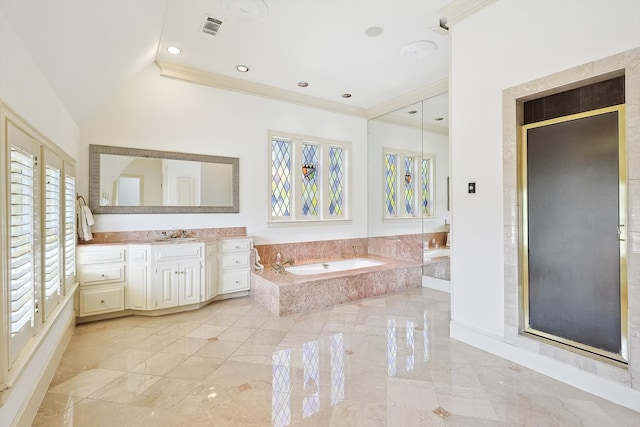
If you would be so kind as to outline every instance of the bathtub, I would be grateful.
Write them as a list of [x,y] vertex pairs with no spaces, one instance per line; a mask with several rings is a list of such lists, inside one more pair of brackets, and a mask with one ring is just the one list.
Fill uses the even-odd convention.
[[296,275],[310,275],[330,273],[376,266],[385,264],[384,262],[371,259],[361,258],[353,258],[355,259],[336,260],[332,261],[320,262],[312,264],[307,264],[288,267],[287,266],[286,271]]
[[424,252],[424,262],[426,262],[430,261],[435,258],[448,257],[450,256],[450,249],[448,248],[434,248],[432,249],[425,249]]

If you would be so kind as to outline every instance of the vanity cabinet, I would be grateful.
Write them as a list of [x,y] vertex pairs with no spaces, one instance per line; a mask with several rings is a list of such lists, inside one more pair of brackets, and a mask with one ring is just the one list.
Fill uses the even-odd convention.
[[202,299],[205,301],[216,297],[219,293],[219,279],[218,256],[218,242],[210,242],[205,245],[205,275]]
[[181,243],[179,244],[169,244],[157,245],[152,247],[153,280],[154,284],[151,289],[148,309],[158,309],[200,303],[200,296],[203,262],[202,263],[203,243]]
[[80,282],[79,299],[79,316],[87,316],[124,310],[126,277],[127,245],[106,245],[104,246],[92,246],[78,247],[77,251],[78,265],[78,277]]
[[220,293],[224,294],[242,291],[248,291],[250,287],[250,275],[251,267],[250,263],[251,255],[252,239],[248,238],[240,238],[236,239],[229,239],[220,241]]
[[139,313],[204,303],[226,294],[239,293],[230,297],[238,296],[250,289],[250,279],[252,238],[232,238],[207,242],[178,242],[79,245],[77,253],[78,277],[80,281],[79,300],[79,318],[127,310],[134,310]]
[[125,309],[147,310],[147,291],[149,286],[150,268],[150,259],[151,245],[135,245],[131,244],[129,248],[128,275],[127,282],[125,288]]

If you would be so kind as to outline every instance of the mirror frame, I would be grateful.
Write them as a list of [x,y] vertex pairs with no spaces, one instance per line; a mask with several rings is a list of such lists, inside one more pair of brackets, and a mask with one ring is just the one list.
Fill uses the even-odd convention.
[[[93,213],[100,214],[137,214],[178,213],[239,213],[239,158],[186,153],[151,150],[90,144],[89,149],[89,206]],[[213,163],[232,164],[232,178],[233,204],[229,206],[103,206],[99,205],[100,195],[100,174],[101,170],[100,159],[102,154],[161,159],[195,161]]]

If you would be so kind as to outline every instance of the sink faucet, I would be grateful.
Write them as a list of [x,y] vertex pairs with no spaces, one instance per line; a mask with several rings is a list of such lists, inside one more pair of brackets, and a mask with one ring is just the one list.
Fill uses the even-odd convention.
[[294,260],[291,258],[287,258],[283,263],[281,260],[281,254],[278,252],[276,256],[276,262],[272,264],[272,268],[274,272],[278,274],[286,272],[285,267],[287,265],[294,265]]

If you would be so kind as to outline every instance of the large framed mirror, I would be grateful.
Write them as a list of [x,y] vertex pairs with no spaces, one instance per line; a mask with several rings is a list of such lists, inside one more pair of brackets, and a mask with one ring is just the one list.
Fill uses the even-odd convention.
[[89,206],[94,213],[103,214],[196,213],[239,213],[239,158],[130,148],[99,145],[89,145]]

